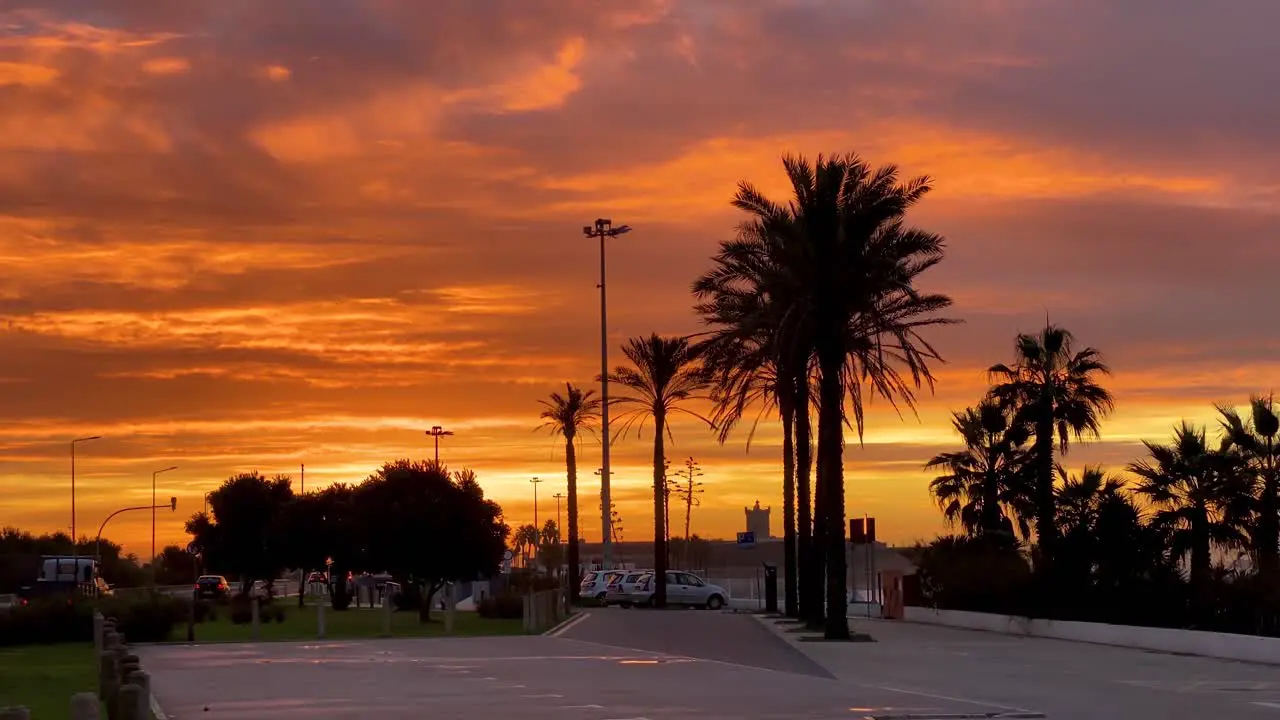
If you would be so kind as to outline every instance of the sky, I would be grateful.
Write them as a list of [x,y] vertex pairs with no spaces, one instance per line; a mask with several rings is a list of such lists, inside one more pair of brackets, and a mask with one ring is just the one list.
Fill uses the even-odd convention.
[[[0,0],[0,523],[40,531],[70,529],[70,438],[103,435],[76,448],[77,532],[90,535],[113,509],[150,503],[152,471],[162,468],[157,495],[178,497],[178,510],[157,515],[158,544],[183,541],[182,523],[220,481],[237,472],[305,474],[307,489],[361,480],[387,459],[430,456],[429,426],[447,427],[440,458],[453,467],[471,467],[514,525],[532,520],[535,475],[541,518],[550,518],[565,481],[563,447],[537,428],[538,400],[568,381],[590,385],[599,370],[598,248],[580,229],[600,216],[635,228],[608,245],[610,361],[628,336],[700,331],[688,288],[742,217],[727,203],[740,179],[785,199],[780,155],[849,152],[933,178],[935,189],[909,221],[948,238],[948,259],[922,279],[922,288],[951,294],[960,324],[930,334],[945,357],[936,390],[903,418],[875,403],[862,444],[850,434],[846,458],[848,513],[876,515],[881,538],[906,543],[947,531],[927,492],[926,459],[958,445],[948,414],[981,398],[989,364],[1011,359],[1014,335],[1054,321],[1106,355],[1118,404],[1099,441],[1071,451],[1068,469],[1099,461],[1118,471],[1182,417],[1213,424],[1213,402],[1240,404],[1275,385],[1280,317],[1275,313],[1280,151],[1280,71],[1271,48],[1280,6],[1267,0],[1196,2],[837,0],[191,0]],[[725,538],[744,528],[743,508],[757,500],[781,516],[780,431],[766,422],[748,452],[741,432],[722,446],[696,421],[677,422],[671,459],[698,458],[706,491],[691,520],[694,533]],[[614,490],[627,540],[651,535],[651,433],[619,439],[614,449]],[[583,533],[598,539],[599,443],[588,439],[580,450]],[[149,552],[150,515],[124,513],[105,532],[142,556]]]

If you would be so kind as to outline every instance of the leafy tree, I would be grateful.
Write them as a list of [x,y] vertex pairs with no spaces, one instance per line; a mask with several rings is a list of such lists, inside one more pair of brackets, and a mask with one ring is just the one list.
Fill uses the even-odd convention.
[[1072,436],[1077,440],[1098,435],[1101,421],[1114,407],[1113,397],[1097,380],[1110,372],[1096,349],[1089,347],[1075,352],[1073,334],[1062,328],[1048,324],[1038,335],[1018,334],[1015,344],[1015,360],[1012,365],[996,364],[988,370],[995,384],[991,391],[992,399],[1016,410],[1018,420],[1028,425],[1034,439],[1029,462],[1033,478],[1036,509],[1037,571],[1047,583],[1046,592],[1052,589],[1052,565],[1057,532],[1054,483],[1055,441],[1061,453],[1067,453]]
[[422,599],[421,613],[424,620],[428,619],[431,599],[444,583],[496,573],[502,560],[509,528],[503,521],[500,506],[486,498],[473,473],[466,471],[450,475],[440,463],[399,460],[386,464],[354,489],[353,505],[357,515],[356,535],[363,544],[366,566],[384,569],[405,584],[419,588]]
[[294,498],[289,477],[280,475],[269,479],[256,472],[234,475],[208,496],[212,517],[197,512],[186,524],[186,531],[193,536],[192,545],[202,554],[206,569],[240,577],[242,581],[242,593],[248,593],[256,580],[270,580],[286,567],[288,561],[285,544],[278,533],[278,521],[284,509]]
[[922,274],[942,260],[944,243],[941,236],[905,226],[905,214],[931,187],[927,177],[900,182],[895,166],[873,169],[856,154],[819,157],[813,165],[803,158],[785,157],[783,161],[794,196],[787,206],[771,201],[751,184],[742,182],[732,204],[750,214],[759,229],[750,240],[767,245],[761,252],[779,272],[776,337],[797,357],[816,360],[818,393],[818,478],[815,496],[815,533],[825,556],[826,594],[825,636],[831,639],[848,638],[843,453],[848,407],[860,438],[864,430],[864,400],[867,395],[881,396],[895,406],[914,407],[915,391],[933,380],[928,364],[941,358],[920,333],[925,327],[952,322],[936,315],[952,304],[947,296],[921,293],[914,285]]
[[966,444],[963,450],[937,454],[925,465],[926,469],[946,471],[930,482],[930,490],[949,523],[959,523],[969,536],[1012,536],[1015,521],[1023,538],[1030,535],[1027,519],[1034,511],[1026,481],[1025,468],[1026,453],[1023,447],[1028,438],[1025,426],[1010,423],[1009,410],[988,399],[976,406],[953,414],[953,426]]
[[580,561],[580,533],[578,513],[577,482],[577,458],[575,442],[583,430],[591,431],[599,422],[601,403],[591,390],[584,391],[570,383],[566,383],[565,395],[553,392],[547,400],[540,401],[544,407],[540,417],[545,421],[541,427],[564,438],[567,476],[568,562],[570,574],[569,590],[571,603],[577,603],[581,574]]
[[1243,416],[1234,407],[1218,406],[1223,434],[1223,448],[1237,456],[1249,471],[1255,486],[1253,490],[1256,519],[1252,526],[1252,552],[1262,580],[1270,586],[1270,592],[1280,595],[1280,410],[1275,403],[1272,395],[1254,397],[1250,399],[1248,416]]
[[1171,556],[1180,559],[1189,555],[1192,592],[1202,618],[1209,610],[1213,546],[1228,548],[1243,545],[1241,508],[1247,506],[1251,488],[1231,456],[1209,448],[1205,431],[1184,421],[1175,431],[1172,444],[1165,445],[1143,441],[1150,458],[1130,463],[1129,470],[1139,477],[1138,492],[1150,499],[1158,510],[1153,521],[1168,530]]
[[156,571],[156,582],[160,585],[177,585],[194,583],[197,575],[197,560],[195,556],[184,548],[174,545],[164,547],[159,555],[153,561]]
[[697,363],[695,352],[688,339],[683,337],[664,337],[654,334],[646,338],[632,338],[623,348],[623,353],[635,367],[618,366],[609,376],[609,381],[624,388],[624,393],[610,402],[632,408],[621,416],[620,435],[635,427],[638,432],[646,419],[652,418],[654,425],[653,476],[654,518],[654,574],[655,586],[653,601],[655,607],[666,607],[666,536],[664,527],[666,486],[665,477],[665,439],[672,438],[668,418],[677,413],[687,414],[710,424],[709,420],[682,405],[697,396],[708,387],[706,375]]

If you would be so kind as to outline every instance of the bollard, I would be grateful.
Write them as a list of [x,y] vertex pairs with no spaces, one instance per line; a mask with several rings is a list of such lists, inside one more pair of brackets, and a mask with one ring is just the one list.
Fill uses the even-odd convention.
[[130,673],[126,676],[125,680],[127,684],[136,685],[140,690],[139,706],[137,712],[139,718],[151,718],[150,705],[150,701],[151,687],[149,674],[144,671],[138,670]]
[[260,620],[259,601],[257,597],[253,597],[251,600],[252,626],[252,641],[259,641]]
[[24,706],[8,707],[0,708],[0,720],[30,720],[31,716],[29,710]]
[[146,720],[137,714],[140,706],[142,695],[141,688],[135,685],[126,684],[121,686],[117,699],[115,719],[120,720]]
[[92,693],[79,693],[72,696],[70,702],[71,720],[99,720],[100,716],[100,703],[99,698],[95,697]]
[[391,593],[385,592],[382,597],[383,611],[383,637],[391,637],[391,601],[390,599]]
[[108,650],[103,652],[99,657],[99,698],[109,706],[113,703],[118,686],[118,656],[112,651]]
[[325,604],[325,600],[322,596],[317,604],[317,633],[318,639],[324,639],[326,630],[325,625],[325,612],[324,608]]
[[453,633],[456,603],[454,590],[455,586],[451,581],[445,585],[445,597],[446,601],[445,618],[445,633],[450,635]]

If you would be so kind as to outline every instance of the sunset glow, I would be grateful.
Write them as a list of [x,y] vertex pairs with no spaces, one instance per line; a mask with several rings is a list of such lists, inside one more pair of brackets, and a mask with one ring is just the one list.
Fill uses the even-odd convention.
[[[635,227],[608,247],[611,363],[625,337],[699,331],[688,287],[740,217],[727,201],[744,178],[785,200],[782,153],[852,152],[934,178],[936,189],[911,220],[948,238],[949,257],[925,278],[924,289],[951,293],[961,324],[930,335],[945,356],[935,394],[921,393],[917,417],[874,403],[865,438],[847,437],[848,514],[878,516],[881,538],[906,543],[945,531],[922,463],[957,443],[948,415],[982,396],[989,364],[1011,359],[1014,335],[1054,321],[1105,353],[1118,406],[1098,442],[1072,449],[1067,467],[1098,461],[1118,469],[1182,418],[1213,423],[1213,402],[1241,404],[1280,378],[1274,293],[1279,233],[1275,88],[1251,68],[1271,62],[1270,37],[1280,6],[1257,2],[1250,16],[1183,2],[1160,12],[1158,24],[1126,5],[1090,0],[1041,3],[780,0],[745,3],[686,0],[469,2],[272,0],[252,3],[47,0],[22,9],[0,2],[0,494],[0,523],[37,531],[70,530],[70,439],[103,435],[76,448],[77,531],[90,535],[113,509],[150,501],[152,470],[177,465],[159,478],[159,495],[178,497],[177,513],[160,513],[159,542],[185,542],[182,523],[224,478],[238,472],[305,474],[306,489],[360,481],[387,459],[431,457],[431,425],[457,433],[441,439],[441,460],[472,469],[513,525],[533,519],[532,475],[541,477],[539,517],[551,517],[564,483],[563,445],[537,428],[540,399],[569,381],[590,386],[599,370],[598,253],[580,229],[600,216]],[[722,446],[692,419],[675,419],[672,465],[696,456],[707,488],[691,525],[702,536],[730,537],[744,526],[743,506],[772,504],[781,533],[780,429],[764,423],[747,453],[745,430]],[[613,446],[614,493],[630,540],[652,533],[651,434]],[[578,455],[584,537],[599,540],[599,442],[587,437]],[[149,516],[115,520],[109,535],[140,555],[149,549]]]

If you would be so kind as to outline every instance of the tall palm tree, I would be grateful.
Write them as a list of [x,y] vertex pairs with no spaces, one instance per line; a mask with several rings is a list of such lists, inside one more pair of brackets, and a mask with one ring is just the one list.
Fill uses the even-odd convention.
[[1023,538],[1030,535],[1028,519],[1035,512],[1025,481],[1025,443],[1029,439],[1024,425],[1010,423],[1010,411],[989,398],[977,406],[953,414],[953,426],[964,441],[965,449],[936,455],[924,466],[930,470],[944,470],[946,474],[937,476],[930,484],[930,490],[949,523],[960,523],[969,535],[995,540],[1006,539],[1012,541],[1015,521]]
[[544,408],[540,415],[544,422],[540,427],[562,437],[565,442],[565,456],[567,475],[568,565],[571,573],[569,585],[570,603],[576,603],[578,599],[580,572],[580,556],[577,490],[577,462],[575,442],[582,431],[592,431],[600,418],[601,403],[592,390],[585,391],[567,382],[564,396],[557,392],[551,393],[548,399],[540,401]]
[[1139,477],[1137,492],[1148,497],[1158,510],[1153,521],[1168,529],[1172,556],[1179,559],[1190,555],[1190,583],[1200,612],[1207,610],[1213,546],[1230,547],[1244,543],[1237,510],[1240,506],[1240,499],[1249,495],[1249,488],[1228,454],[1215,451],[1208,446],[1205,430],[1184,421],[1175,430],[1172,444],[1166,445],[1143,441],[1150,457],[1130,464],[1128,470]]
[[1020,334],[1016,337],[1014,365],[996,364],[987,371],[996,385],[990,390],[991,397],[1007,407],[1015,408],[1018,420],[1028,426],[1034,438],[1030,461],[1036,505],[1037,570],[1045,581],[1051,579],[1054,546],[1057,537],[1054,481],[1055,441],[1061,453],[1067,452],[1071,438],[1081,440],[1086,436],[1098,436],[1101,419],[1115,407],[1113,397],[1097,380],[1110,372],[1096,349],[1089,347],[1075,352],[1071,332],[1053,325],[1047,325],[1038,335]]
[[832,639],[848,638],[844,500],[843,443],[848,407],[860,438],[865,429],[864,397],[877,394],[894,406],[914,407],[915,391],[934,382],[928,363],[942,359],[920,333],[924,327],[950,322],[935,315],[952,304],[947,296],[920,293],[914,285],[922,274],[942,260],[944,243],[941,236],[905,226],[905,213],[930,190],[930,180],[923,177],[900,182],[894,165],[875,169],[854,154],[819,157],[813,164],[792,155],[782,159],[794,196],[786,206],[772,201],[749,183],[741,183],[732,203],[758,222],[772,264],[780,270],[775,278],[778,325],[775,332],[782,346],[816,360],[818,393],[818,474],[815,509],[815,535],[820,535],[825,558],[826,590],[825,636]]
[[685,407],[684,403],[699,396],[708,386],[708,380],[697,360],[694,348],[686,337],[663,337],[653,333],[650,337],[632,338],[623,348],[623,353],[635,367],[618,366],[609,376],[609,381],[624,388],[623,393],[609,402],[631,408],[619,416],[619,434],[624,435],[633,429],[640,431],[645,420],[651,418],[654,424],[653,474],[654,522],[654,570],[655,588],[653,602],[656,607],[664,607],[666,600],[665,574],[667,562],[665,523],[665,441],[672,438],[668,419],[675,413],[684,413],[711,424],[710,420]]
[[1275,404],[1273,395],[1251,397],[1248,418],[1243,417],[1234,407],[1218,406],[1223,434],[1223,447],[1237,456],[1246,466],[1253,476],[1256,519],[1252,529],[1251,550],[1260,573],[1273,590],[1280,589],[1280,409]]

